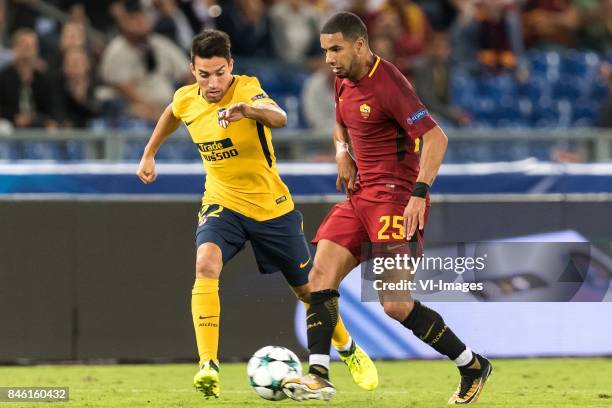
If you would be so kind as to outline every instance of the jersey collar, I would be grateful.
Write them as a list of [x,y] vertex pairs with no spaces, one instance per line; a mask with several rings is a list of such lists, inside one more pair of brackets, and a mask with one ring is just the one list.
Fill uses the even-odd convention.
[[371,78],[378,67],[380,62],[380,57],[375,55],[376,56],[376,60],[372,68],[368,74],[367,77]]

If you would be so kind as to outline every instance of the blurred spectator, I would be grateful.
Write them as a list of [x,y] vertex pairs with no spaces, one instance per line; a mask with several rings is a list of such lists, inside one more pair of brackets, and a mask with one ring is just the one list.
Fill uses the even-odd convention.
[[[6,0],[6,9],[7,15],[6,34],[10,37],[18,30],[24,28],[28,28],[36,32],[37,36],[38,50],[38,54],[42,59],[47,59],[54,48],[54,44],[57,42],[56,21],[53,19],[39,12],[36,8],[31,6],[32,0]],[[0,28],[5,29],[1,25]]]
[[[375,35],[369,39],[371,49],[374,53],[383,59],[392,63],[396,65],[396,54],[393,39],[388,36],[384,35]],[[401,67],[397,66],[399,70],[405,73],[405,70]]]
[[271,26],[271,22],[265,5],[262,0],[237,0],[235,1],[225,0],[218,2],[222,9],[221,15],[217,18],[217,27],[221,30],[225,31],[230,37],[232,44],[232,53],[239,56],[252,57],[269,57],[273,55],[272,49]]
[[451,32],[451,48],[453,52],[452,60],[463,70],[472,72],[479,71],[483,66],[493,71],[497,71],[505,69],[517,69],[520,78],[524,79],[526,75],[523,60],[523,43],[521,33],[520,15],[513,0],[466,0],[458,2],[461,14]]
[[61,95],[63,112],[62,119],[63,125],[71,127],[86,127],[90,121],[97,113],[94,103],[94,89],[89,56],[83,48],[73,47],[65,50],[63,56],[63,62],[62,73],[60,81],[61,87]]
[[70,15],[71,19],[79,22],[86,26],[90,24],[95,28],[102,31],[111,31],[114,27],[114,22],[110,12],[110,8],[113,1],[98,1],[76,0],[55,0],[54,2],[58,4],[61,9]]
[[272,41],[276,57],[280,60],[286,63],[298,65],[303,65],[311,58],[316,57],[316,61],[320,61],[319,24],[318,18],[313,8],[304,0],[280,0],[274,5],[270,11],[270,15],[272,26]]
[[222,9],[218,4],[216,0],[194,0],[191,2],[180,1],[180,5],[190,22],[195,33],[207,28],[216,28],[216,24],[215,19],[220,16]]
[[479,27],[476,20],[476,0],[454,0],[459,12],[457,19],[449,31],[449,39],[451,51],[450,59],[452,64],[455,68],[466,72],[475,73],[479,71],[480,65],[477,59],[478,49],[477,40]]
[[374,29],[375,25],[375,21],[379,14],[380,10],[380,6],[377,7],[373,5],[371,0],[356,0],[350,3],[350,11],[360,17],[366,26],[368,30],[368,32],[372,33]]
[[176,83],[186,81],[190,79],[189,61],[181,50],[172,42],[159,34],[151,33],[151,23],[149,19],[139,7],[119,9],[118,18],[118,26],[121,34],[112,40],[105,51],[102,59],[100,72],[103,80],[114,87],[121,97],[128,103],[130,115],[142,119],[156,119],[164,107],[171,101]]
[[39,57],[38,38],[35,32],[27,28],[23,28],[16,31],[13,35],[13,59],[11,65],[0,72],[0,116],[9,120],[17,127],[39,127],[43,126],[51,128],[56,126],[59,115],[59,106],[56,100],[56,94],[52,81],[45,71],[46,65]]
[[305,82],[302,91],[301,100],[304,116],[307,124],[309,128],[322,132],[330,133],[335,128],[335,122],[334,83],[335,75],[327,66],[323,66],[312,74]]
[[449,61],[450,53],[449,43],[447,34],[443,32],[434,32],[430,37],[425,54],[414,62],[412,79],[417,93],[429,111],[456,125],[462,126],[470,124],[471,118],[469,114],[451,103],[450,91],[451,69]]
[[411,65],[413,58],[398,58],[394,40],[390,36],[382,34],[376,34],[370,38],[370,46],[372,51],[381,58],[394,64],[406,77],[410,76]]
[[387,0],[376,22],[377,30],[377,34],[381,34],[381,30],[391,35],[396,41],[396,50],[399,57],[410,57],[421,53],[424,49],[427,36],[430,30],[430,26],[426,15],[419,5],[410,0]]
[[457,10],[452,0],[414,0],[414,2],[420,6],[426,15],[433,30],[438,31],[447,31],[454,21],[457,16]]
[[60,33],[59,42],[55,51],[54,55],[49,58],[49,63],[51,70],[59,73],[62,68],[65,51],[72,48],[87,49],[87,39],[85,27],[81,22],[73,21],[68,21],[63,25]]
[[4,40],[5,32],[4,27],[6,27],[7,20],[6,11],[6,0],[0,0],[0,28],[0,46],[0,71],[11,62],[12,56],[10,50],[4,46]]
[[515,6],[515,0],[482,0],[478,5],[478,18],[480,26],[478,42],[479,48],[479,53],[478,58],[481,63],[490,68],[495,69],[512,69],[517,67],[519,61],[523,56],[523,42],[521,32],[520,14]]
[[525,6],[523,15],[525,44],[529,47],[572,46],[574,42],[574,35],[579,28],[580,20],[576,7],[572,4],[572,0],[528,0]]
[[64,11],[70,16],[70,24],[68,28],[68,34],[63,32],[69,23],[65,23],[60,34],[60,42],[66,41],[61,37],[66,35],[73,37],[69,44],[63,44],[64,48],[67,46],[76,46],[74,36],[77,34],[83,37],[81,39],[82,44],[86,44],[89,55],[98,59],[106,46],[107,38],[104,31],[111,31],[113,27],[110,12],[110,4],[113,2],[98,2],[78,0],[56,0]]
[[599,122],[599,126],[608,128],[612,128],[612,67],[606,66],[605,72],[605,76],[607,77],[608,90],[608,94],[602,106],[600,114]]
[[6,4],[5,6],[7,14],[7,18],[6,31],[7,35],[12,36],[14,32],[22,28],[27,28],[35,30],[36,26],[36,21],[38,17],[38,13],[29,6],[26,1],[20,0],[5,0]]
[[191,41],[194,34],[188,19],[183,12],[178,6],[176,0],[154,0],[155,11],[154,22],[154,31],[165,36],[185,50],[189,50],[191,45]]
[[84,26],[89,23],[89,17],[86,10],[85,5],[81,1],[77,0],[67,0],[63,5],[63,10],[71,16],[72,20],[80,23]]
[[60,51],[65,52],[68,48],[72,48],[76,47],[81,48],[85,48],[87,44],[86,43],[86,31],[83,23],[75,21],[69,21],[64,24],[60,33],[59,46]]
[[573,3],[576,7],[580,16],[581,24],[581,28],[578,36],[579,40],[579,46],[585,48],[589,48],[599,52],[603,52],[612,49],[612,0],[574,0]]

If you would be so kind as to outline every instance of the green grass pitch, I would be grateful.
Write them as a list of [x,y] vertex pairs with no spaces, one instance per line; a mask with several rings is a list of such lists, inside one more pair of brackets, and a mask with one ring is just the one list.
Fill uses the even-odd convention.
[[[52,403],[52,407],[233,407],[248,405],[250,407],[294,406],[307,407],[443,407],[458,383],[457,370],[447,361],[404,361],[400,362],[377,362],[381,383],[378,390],[371,392],[362,391],[353,384],[345,367],[338,362],[332,365],[332,380],[339,391],[331,403],[315,401],[298,403],[293,401],[271,402],[259,398],[247,385],[246,364],[221,364],[221,398],[206,400],[194,391],[190,382],[197,366],[185,364],[137,365],[70,365],[15,367],[0,367],[0,386],[70,386],[70,402]],[[493,360],[494,370],[476,407],[612,407],[612,359],[593,358],[589,359],[555,359]],[[0,407],[12,408],[49,406],[48,403],[0,403]]]

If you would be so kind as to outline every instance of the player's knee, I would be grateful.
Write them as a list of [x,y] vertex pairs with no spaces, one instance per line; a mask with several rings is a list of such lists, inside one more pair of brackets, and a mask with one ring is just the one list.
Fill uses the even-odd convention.
[[211,258],[203,255],[201,256],[199,255],[196,259],[196,269],[195,273],[197,278],[203,278],[218,279],[221,271],[222,266],[221,262]]
[[407,318],[411,311],[413,306],[413,302],[384,302],[383,305],[384,310],[387,315],[395,320],[402,322]]

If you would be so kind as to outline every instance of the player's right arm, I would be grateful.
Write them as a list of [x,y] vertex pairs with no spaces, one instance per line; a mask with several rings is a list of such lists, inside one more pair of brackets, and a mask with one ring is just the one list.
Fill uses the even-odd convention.
[[348,131],[341,116],[339,90],[340,82],[337,78],[334,83],[335,114],[336,118],[336,125],[333,134],[334,143],[336,150],[335,158],[338,169],[338,175],[336,183],[337,191],[341,192],[343,184],[347,195],[352,193],[355,189],[355,184],[357,172],[357,167],[355,161],[350,153],[350,140]]
[[160,117],[146,146],[136,174],[140,178],[143,183],[148,184],[154,182],[157,176],[155,169],[155,156],[157,152],[166,139],[174,132],[177,130],[181,123],[181,120],[174,115],[171,103],[164,111]]
[[338,169],[338,175],[336,183],[337,191],[341,192],[342,185],[344,185],[347,194],[354,192],[357,170],[356,164],[350,153],[350,141],[347,129],[339,123],[336,123],[333,136],[336,149],[336,154],[335,158]]

